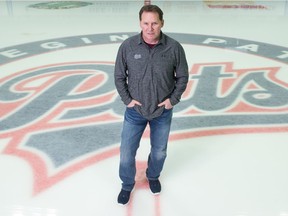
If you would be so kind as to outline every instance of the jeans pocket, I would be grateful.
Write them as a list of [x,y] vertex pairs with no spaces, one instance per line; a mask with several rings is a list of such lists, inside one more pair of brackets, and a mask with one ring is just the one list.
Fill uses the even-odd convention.
[[173,110],[173,107],[169,109],[164,108],[164,112],[168,112]]

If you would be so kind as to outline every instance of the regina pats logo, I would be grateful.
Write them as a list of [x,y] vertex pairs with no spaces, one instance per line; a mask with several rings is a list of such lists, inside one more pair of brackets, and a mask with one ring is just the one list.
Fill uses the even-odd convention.
[[[137,33],[129,33],[98,34],[61,38],[35,42],[0,49],[0,68],[4,70],[0,76],[0,133],[1,145],[5,145],[1,154],[13,155],[27,161],[33,169],[34,175],[34,195],[42,192],[76,172],[84,168],[118,154],[118,150],[124,107],[115,89],[113,80],[114,62],[118,46],[127,38]],[[182,43],[185,49],[190,69],[190,80],[181,102],[175,108],[170,139],[177,140],[203,136],[238,133],[288,132],[287,106],[288,102],[288,88],[287,76],[288,48],[252,41],[204,35],[169,33],[169,35]],[[23,68],[24,62],[35,62],[35,66],[13,71],[6,69],[18,64]],[[71,61],[59,62],[58,52],[68,51]],[[83,49],[97,52],[95,59],[91,61],[91,54],[86,54],[89,58],[79,54]],[[49,55],[49,64],[41,64],[36,61]],[[107,61],[103,57],[108,51],[112,53]],[[149,130],[143,136],[148,137]]]

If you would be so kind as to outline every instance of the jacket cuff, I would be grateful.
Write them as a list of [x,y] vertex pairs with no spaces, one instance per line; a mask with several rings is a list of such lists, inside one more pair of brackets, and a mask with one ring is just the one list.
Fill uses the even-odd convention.
[[179,103],[179,100],[173,97],[171,97],[170,100],[171,105],[174,106]]
[[132,98],[127,98],[129,99],[124,100],[126,101],[122,100],[125,105],[126,105],[127,107],[128,103],[129,105],[132,100]]

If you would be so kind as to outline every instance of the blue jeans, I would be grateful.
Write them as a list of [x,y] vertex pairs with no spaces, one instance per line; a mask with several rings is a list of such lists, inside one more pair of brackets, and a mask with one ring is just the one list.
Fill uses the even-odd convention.
[[135,159],[137,150],[139,147],[140,141],[144,131],[148,123],[150,127],[150,137],[151,149],[150,153],[148,157],[148,167],[146,171],[146,175],[149,180],[154,180],[158,179],[163,168],[164,162],[166,158],[167,154],[167,145],[169,136],[173,110],[172,109],[168,110],[165,109],[162,114],[158,117],[151,120],[148,120],[142,116],[133,108],[126,108],[121,139],[120,154],[120,161],[119,174],[122,181],[122,189],[127,191],[131,191],[135,184],[136,167],[136,163]]

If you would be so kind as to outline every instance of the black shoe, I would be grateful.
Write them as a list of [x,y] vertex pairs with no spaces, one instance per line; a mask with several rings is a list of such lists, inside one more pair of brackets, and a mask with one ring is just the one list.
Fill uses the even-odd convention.
[[156,180],[147,180],[149,181],[149,185],[151,192],[155,195],[159,194],[161,191],[161,185],[159,180],[158,179]]
[[123,205],[125,205],[129,202],[131,191],[126,191],[122,189],[121,190],[118,196],[118,204]]

